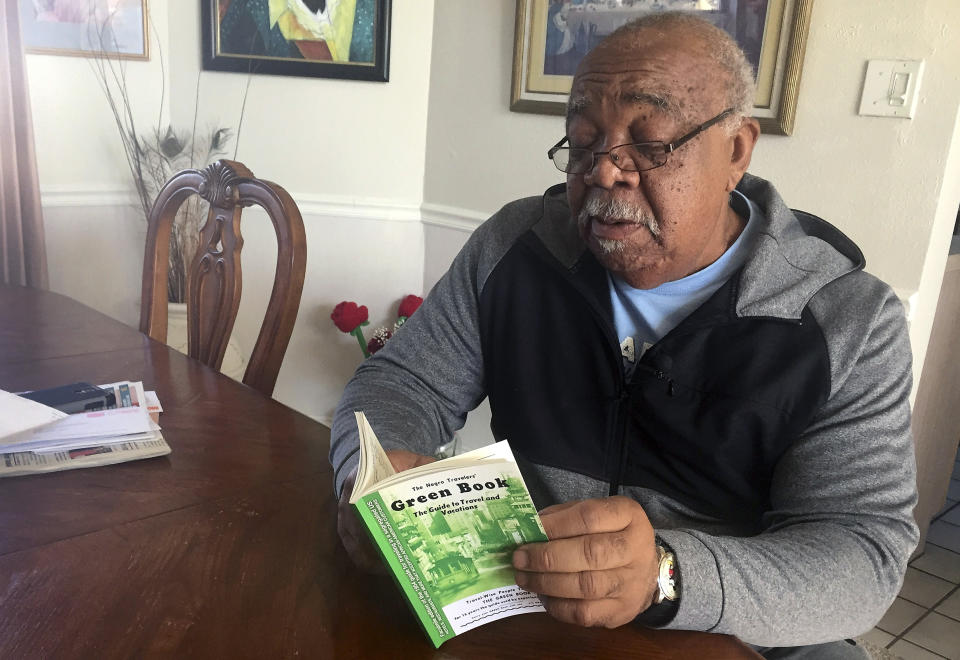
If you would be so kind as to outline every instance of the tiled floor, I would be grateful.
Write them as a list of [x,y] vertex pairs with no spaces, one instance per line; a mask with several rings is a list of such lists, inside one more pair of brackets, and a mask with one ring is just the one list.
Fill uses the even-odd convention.
[[906,660],[948,658],[952,660],[960,660],[960,453],[958,453],[945,507],[934,520],[929,531],[924,553],[912,561],[899,596],[875,629],[863,636],[867,640],[888,650]]

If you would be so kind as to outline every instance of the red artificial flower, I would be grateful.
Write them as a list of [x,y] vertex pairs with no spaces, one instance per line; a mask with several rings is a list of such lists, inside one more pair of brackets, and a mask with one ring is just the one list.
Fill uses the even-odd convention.
[[418,309],[423,302],[423,298],[412,294],[406,296],[399,305],[398,314],[399,317],[409,317]]
[[373,336],[367,344],[367,352],[372,355],[384,347],[387,340],[389,340],[392,336],[392,332],[388,329],[384,327],[380,327],[374,332]]
[[331,315],[331,318],[339,330],[345,333],[351,333],[360,326],[368,321],[368,311],[366,306],[359,306],[354,302],[344,301],[337,304]]

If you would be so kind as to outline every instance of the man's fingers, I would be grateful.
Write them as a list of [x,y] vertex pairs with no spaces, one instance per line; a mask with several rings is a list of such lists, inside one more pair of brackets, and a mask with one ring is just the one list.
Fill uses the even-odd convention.
[[548,538],[556,539],[623,530],[631,523],[636,512],[642,510],[635,502],[624,497],[615,497],[585,500],[573,503],[569,506],[548,507],[539,514]]
[[587,627],[598,627],[615,628],[630,622],[638,615],[640,610],[635,611],[626,607],[623,600],[610,598],[595,600],[585,600],[547,597],[542,599],[545,608],[550,615],[561,621]]
[[539,511],[539,516],[549,515],[558,512],[576,505],[580,503],[580,500],[575,500],[552,505]]
[[518,569],[530,572],[549,573],[574,573],[586,570],[603,570],[624,567],[633,561],[628,532],[618,531],[604,534],[592,534],[570,538],[562,538],[548,542],[527,544],[516,550],[513,555],[513,566]]
[[621,596],[627,588],[627,582],[630,576],[625,569],[613,569],[609,570],[595,570],[570,573],[540,573],[521,571],[516,571],[517,584],[524,589],[541,595],[559,598],[576,599],[598,599],[615,598]]
[[616,627],[629,622],[652,601],[656,575],[654,532],[642,507],[632,499],[617,497],[587,500],[544,509],[540,514],[549,542],[525,544],[513,552],[513,562],[517,582],[521,587],[540,595],[548,612],[556,619],[582,626]]
[[345,480],[343,490],[339,499],[337,527],[341,541],[348,554],[355,565],[364,570],[377,573],[387,573],[383,562],[355,512],[353,505],[349,504],[348,497],[352,491],[356,475],[356,467]]
[[418,454],[404,450],[387,450],[386,453],[394,468],[397,472],[401,472],[422,465],[434,462],[435,458]]
[[386,573],[386,569],[380,556],[366,532],[358,527],[356,521],[351,519],[355,515],[352,511],[340,512],[338,519],[338,532],[344,546],[355,565],[364,570],[377,573]]

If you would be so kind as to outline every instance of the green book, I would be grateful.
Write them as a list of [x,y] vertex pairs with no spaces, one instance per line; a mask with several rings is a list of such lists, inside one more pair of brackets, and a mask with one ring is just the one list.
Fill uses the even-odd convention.
[[394,469],[363,413],[356,412],[360,441],[360,462],[351,501],[435,648],[456,635],[494,620],[521,613],[545,611],[539,597],[516,586],[511,560],[514,548],[526,543],[548,540],[512,453],[506,441],[398,473]]

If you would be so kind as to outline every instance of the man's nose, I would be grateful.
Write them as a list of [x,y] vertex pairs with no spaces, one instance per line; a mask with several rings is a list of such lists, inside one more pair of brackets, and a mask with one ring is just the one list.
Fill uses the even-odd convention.
[[593,185],[605,188],[611,188],[617,184],[635,186],[639,183],[639,172],[633,171],[625,171],[619,167],[618,163],[630,166],[630,162],[623,163],[624,154],[601,152],[594,155],[593,168],[584,174],[584,182],[588,185]]

